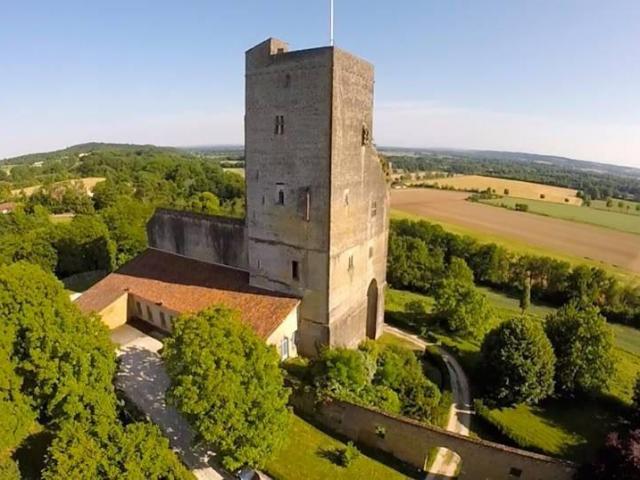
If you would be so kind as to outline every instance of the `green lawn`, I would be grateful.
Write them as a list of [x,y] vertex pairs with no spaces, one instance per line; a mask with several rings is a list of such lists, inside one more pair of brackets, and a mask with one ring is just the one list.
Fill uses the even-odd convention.
[[[487,414],[493,425],[503,432],[503,441],[549,454],[579,460],[587,458],[602,441],[606,433],[614,428],[618,416],[630,402],[635,379],[640,372],[640,331],[632,328],[619,325],[611,325],[615,335],[616,370],[606,397],[589,402],[550,400],[537,407],[523,406],[504,409],[490,409]],[[436,339],[456,355],[472,380],[472,388],[477,391],[481,380],[476,378],[474,383],[473,373],[479,361],[480,340],[459,337],[439,328],[429,316],[434,301],[431,297],[410,292],[388,289],[385,298],[385,319],[390,323],[398,324],[418,332],[423,332]],[[518,300],[488,289],[483,289],[495,311],[492,327],[507,319],[519,314]],[[477,417],[472,424],[472,433],[485,438],[493,430]],[[427,319],[405,310],[407,304],[416,301],[424,302],[427,312]],[[533,305],[529,312],[532,317],[541,319],[554,309],[540,305]],[[487,439],[501,441],[494,434]]]
[[573,265],[580,265],[584,264],[601,268],[622,280],[628,282],[637,282],[640,277],[635,273],[625,269],[611,265],[605,262],[588,259],[578,256],[574,256],[554,250],[538,246],[535,246],[525,242],[502,236],[479,231],[472,229],[422,216],[396,210],[391,210],[391,219],[407,219],[415,221],[425,220],[431,223],[442,226],[445,230],[455,234],[469,236],[482,243],[494,243],[518,254],[525,255],[530,255],[547,256],[559,260],[568,262]]
[[332,461],[332,457],[338,449],[346,447],[344,443],[324,433],[294,414],[288,437],[288,443],[278,454],[268,461],[264,470],[276,480],[322,480],[326,479],[339,480],[406,479],[406,475],[368,456],[362,454],[347,468],[339,466]]
[[526,204],[529,208],[528,212],[582,223],[586,223],[629,233],[640,234],[640,214],[635,209],[635,204],[629,203],[630,209],[619,209],[615,200],[614,207],[607,209],[605,203],[597,203],[596,207],[589,207],[510,197],[502,197],[502,198],[480,201],[485,204],[510,208],[515,208],[516,204]]

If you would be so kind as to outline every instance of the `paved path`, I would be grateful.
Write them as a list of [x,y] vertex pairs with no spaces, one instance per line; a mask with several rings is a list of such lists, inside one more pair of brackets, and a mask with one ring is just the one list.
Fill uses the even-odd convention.
[[[384,328],[386,332],[402,338],[423,349],[431,345],[438,349],[447,367],[451,381],[452,393],[454,402],[450,410],[448,423],[446,429],[453,432],[468,436],[472,413],[471,397],[468,379],[459,362],[449,353],[438,345],[426,342],[417,336],[386,324]],[[446,449],[440,448],[427,476],[427,480],[453,478],[460,460],[458,456]]]
[[216,480],[233,478],[216,465],[214,452],[192,446],[194,434],[187,422],[177,411],[165,403],[165,393],[170,383],[161,359],[157,352],[162,346],[161,342],[128,325],[124,325],[114,330],[111,337],[114,342],[119,345],[118,354],[120,361],[119,371],[116,377],[116,383],[139,408],[148,415],[151,421],[157,425],[169,439],[171,447],[179,454],[183,461],[199,480]]

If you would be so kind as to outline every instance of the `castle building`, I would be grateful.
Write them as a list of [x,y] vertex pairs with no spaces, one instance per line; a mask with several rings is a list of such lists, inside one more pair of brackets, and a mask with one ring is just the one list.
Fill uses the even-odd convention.
[[[389,197],[384,169],[372,143],[373,65],[335,47],[324,47],[290,52],[286,43],[276,39],[269,39],[246,51],[245,142],[246,219],[239,220],[158,209],[147,227],[150,248],[165,255],[185,257],[192,261],[217,266],[210,273],[217,276],[214,287],[229,294],[240,288],[246,294],[264,296],[285,309],[265,308],[291,327],[277,329],[277,320],[264,318],[290,345],[287,350],[314,356],[321,346],[355,346],[366,338],[377,338],[382,330],[387,249]],[[81,296],[78,302],[85,310],[100,311],[85,298],[99,298],[100,285],[104,282],[132,290],[133,281],[126,281],[126,273],[115,282],[108,277]],[[185,288],[178,271],[154,285],[154,303],[162,303],[163,287],[167,297],[179,286]],[[121,318],[107,320],[114,326],[133,316],[142,317],[135,303],[129,305]],[[255,297],[247,297],[235,305],[249,314]],[[226,275],[247,282],[241,286],[235,281],[224,287]],[[175,314],[195,309],[183,303]],[[259,320],[252,316],[251,326],[259,331]],[[203,277],[200,287],[207,289],[207,280]],[[210,295],[224,304],[224,296]]]

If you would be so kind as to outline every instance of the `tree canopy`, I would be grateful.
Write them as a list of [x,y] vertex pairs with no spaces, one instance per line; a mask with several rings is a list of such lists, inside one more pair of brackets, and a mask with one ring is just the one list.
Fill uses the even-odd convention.
[[166,340],[163,355],[172,383],[167,395],[169,400],[189,421],[194,428],[200,441],[211,445],[220,455],[224,466],[230,470],[234,470],[245,465],[260,466],[285,439],[289,418],[287,403],[290,391],[283,386],[284,378],[279,366],[279,358],[273,346],[269,346],[248,327],[240,322],[237,312],[220,306],[196,314],[179,316],[174,322],[172,335]]
[[439,282],[434,295],[436,299],[434,307],[434,313],[444,324],[446,328],[453,332],[468,336],[482,337],[486,330],[489,319],[492,314],[491,309],[485,296],[477,290],[473,282],[473,274],[466,264],[462,259],[455,257],[451,260],[447,275]]
[[555,366],[556,359],[551,344],[545,334],[543,327],[538,321],[522,317],[504,322],[486,335],[481,348],[481,363],[480,372],[486,397],[501,406],[509,406],[521,403],[534,404],[553,393]]
[[548,316],[545,325],[545,331],[552,345],[557,359],[556,368],[556,391],[562,395],[571,395],[605,390],[609,382],[614,369],[613,358],[613,335],[604,318],[596,307],[590,306],[581,306],[573,302],[564,306]]

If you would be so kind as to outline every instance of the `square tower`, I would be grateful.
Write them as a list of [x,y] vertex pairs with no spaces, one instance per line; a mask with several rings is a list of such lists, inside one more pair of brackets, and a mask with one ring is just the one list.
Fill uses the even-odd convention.
[[305,354],[314,355],[322,345],[354,347],[365,338],[377,338],[381,333],[387,250],[389,197],[384,169],[372,143],[373,68],[370,64],[333,46],[290,52],[286,43],[276,39],[269,39],[246,52],[246,97],[245,134],[248,258],[252,285],[300,297],[298,348]]

